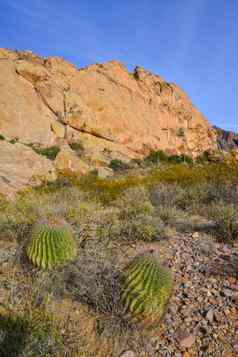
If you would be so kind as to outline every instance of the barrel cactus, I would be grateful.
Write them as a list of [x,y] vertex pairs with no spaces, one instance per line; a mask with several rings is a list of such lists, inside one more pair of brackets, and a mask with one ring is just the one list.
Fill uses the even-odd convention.
[[73,233],[69,225],[62,219],[54,217],[46,220],[35,225],[33,229],[31,239],[27,248],[27,255],[31,262],[36,266],[40,268],[46,269],[50,269],[57,266],[61,265],[68,261],[72,260],[76,254],[76,244],[74,240]]
[[132,263],[131,263],[126,271],[125,275],[124,288],[122,294],[122,302],[124,306],[126,314],[136,322],[141,324],[144,328],[152,329],[156,327],[165,311],[165,309],[172,291],[172,279],[170,271],[159,263],[157,259],[151,255],[138,256]]

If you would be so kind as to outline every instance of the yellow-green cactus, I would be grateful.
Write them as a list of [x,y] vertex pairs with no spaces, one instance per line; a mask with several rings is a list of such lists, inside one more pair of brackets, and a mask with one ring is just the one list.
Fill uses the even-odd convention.
[[68,261],[72,260],[76,254],[76,245],[74,240],[72,231],[69,226],[65,222],[64,220],[57,218],[52,218],[36,225],[33,229],[32,235],[31,239],[27,248],[27,255],[31,262],[36,266],[45,269],[50,269],[57,266],[61,265]]
[[122,295],[122,302],[125,308],[125,312],[134,320],[141,323],[145,328],[152,328],[156,327],[165,311],[165,309],[172,291],[172,279],[170,271],[160,264],[156,258],[152,256],[141,256],[136,258],[128,268],[125,275],[124,289]]

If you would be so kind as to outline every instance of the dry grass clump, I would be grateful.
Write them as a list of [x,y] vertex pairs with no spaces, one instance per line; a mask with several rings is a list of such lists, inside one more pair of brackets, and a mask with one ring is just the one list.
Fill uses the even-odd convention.
[[218,201],[207,208],[207,213],[210,218],[216,223],[216,228],[214,232],[218,239],[222,241],[230,242],[238,239],[238,218],[237,205],[232,203],[226,204],[222,201]]
[[85,246],[81,251],[78,257],[74,263],[65,268],[63,273],[66,288],[72,295],[75,299],[90,306],[95,311],[101,313],[112,313],[116,314],[120,309],[119,305],[120,293],[120,282],[121,272],[120,267],[116,253],[115,247],[105,245],[104,243],[88,241]]
[[164,230],[161,224],[162,222],[159,221],[154,208],[151,202],[148,191],[142,187],[132,188],[125,191],[114,203],[115,207],[119,208],[119,216],[121,228],[121,232],[120,237],[126,240],[133,241],[137,240],[150,241],[154,240],[158,235],[164,235]]
[[187,215],[183,210],[179,209],[174,206],[160,206],[159,208],[158,206],[156,213],[157,211],[158,216],[165,224],[169,225],[174,226],[177,221],[179,220],[186,219],[187,217]]
[[[141,347],[144,340],[136,325],[132,323],[126,318],[123,306],[121,302],[121,293],[123,278],[122,262],[120,261],[123,254],[123,247],[107,243],[99,240],[86,240],[84,246],[80,251],[78,257],[74,263],[69,265],[59,272],[53,274],[52,278],[54,282],[53,286],[57,289],[58,297],[60,288],[62,295],[69,296],[78,303],[87,305],[94,313],[95,321],[93,329],[91,333],[94,337],[95,348],[99,348],[100,340],[105,353],[105,348],[110,348],[115,355],[120,355],[123,349],[133,347],[136,351]],[[86,341],[90,336],[85,336]]]
[[228,180],[222,181],[222,177],[218,177],[210,181],[203,181],[199,183],[187,185],[176,183],[167,185],[163,184],[155,186],[151,190],[151,200],[156,209],[157,214],[165,224],[176,227],[177,230],[188,231],[201,230],[214,233],[220,240],[228,242],[237,239],[237,226],[238,218],[236,210],[238,199],[238,194],[237,183],[232,180]]

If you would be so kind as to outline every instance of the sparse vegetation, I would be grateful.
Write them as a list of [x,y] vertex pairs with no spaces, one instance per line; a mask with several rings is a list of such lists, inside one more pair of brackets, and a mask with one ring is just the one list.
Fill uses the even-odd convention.
[[34,151],[40,155],[47,157],[48,159],[54,161],[56,157],[59,152],[60,152],[60,148],[59,147],[55,145],[56,146],[46,147],[48,148],[38,147],[33,145],[29,145],[33,148]]
[[216,228],[215,233],[219,240],[228,242],[238,239],[238,217],[237,206],[233,203],[230,204],[223,201],[217,201],[211,205],[208,209],[208,215],[216,224]]
[[14,138],[9,141],[11,144],[15,144],[16,143],[19,141],[19,138],[15,137],[17,138]]
[[111,160],[109,167],[113,169],[115,171],[125,170],[129,168],[129,165],[126,163],[122,161],[117,159],[112,159],[114,160]]
[[145,162],[146,161],[150,162],[154,164],[158,164],[160,162],[168,162],[168,156],[164,151],[160,150],[152,150],[149,155],[145,158]]
[[169,155],[164,152],[165,151],[159,150],[154,150],[156,151],[151,151],[149,155],[145,158],[145,161],[154,164],[164,163],[171,164],[177,164],[184,163],[191,164],[193,163],[193,159],[187,155]]
[[177,136],[182,137],[186,136],[185,135],[185,129],[181,127],[179,128],[178,128],[177,132]]
[[[15,252],[8,261],[7,269],[1,275],[6,279],[2,284],[4,292],[6,280],[10,290],[6,290],[4,305],[11,306],[12,314],[3,318],[0,311],[0,327],[9,325],[9,329],[2,345],[6,351],[14,356],[15,350],[11,343],[13,337],[16,341],[17,349],[24,356],[64,356],[62,348],[67,355],[97,356],[101,350],[102,355],[120,355],[121,351],[130,348],[140,352],[148,342],[143,323],[139,324],[133,317],[134,301],[131,294],[125,294],[126,267],[130,270],[136,256],[159,244],[166,247],[172,236],[184,232],[202,232],[221,242],[232,244],[238,239],[237,213],[238,193],[237,189],[238,169],[237,162],[229,164],[223,163],[195,164],[189,165],[185,163],[168,164],[157,167],[152,166],[130,171],[125,171],[109,179],[100,179],[94,175],[82,177],[65,173],[60,176],[57,182],[30,189],[21,194],[15,202],[0,198],[0,243],[7,243],[15,247]],[[43,221],[49,222],[52,217],[58,217],[72,227],[77,251],[73,261],[49,271],[35,269],[26,259],[25,254],[32,235],[39,223]],[[153,286],[156,274],[161,272],[160,263],[167,260],[163,257],[163,251],[159,251],[159,260],[153,261],[156,266],[154,278],[148,273],[148,282],[138,282],[138,287],[143,287],[143,299],[139,300],[138,308],[143,310],[143,320],[148,311],[146,305],[147,287],[152,289],[149,294],[153,299]],[[41,258],[38,265],[48,267],[47,259],[58,256],[62,258],[66,254],[56,253],[59,247],[56,242],[54,254],[49,254],[48,248],[54,248],[45,244],[46,250],[40,250],[37,244],[35,259],[41,251]],[[155,304],[152,322],[157,324],[162,316],[166,303],[152,299]],[[167,274],[165,283],[168,288],[164,301],[167,302],[171,285]],[[43,329],[33,326],[33,319],[39,321]],[[69,311],[65,312],[61,304],[68,303]],[[47,233],[42,239],[47,243]],[[158,299],[162,299],[162,294],[157,294]],[[43,308],[45,312],[37,314]],[[125,313],[125,300],[127,309]]]
[[177,164],[182,163],[193,164],[193,159],[187,155],[173,155],[169,157],[168,162],[176,164],[177,162]]
[[84,149],[81,143],[77,142],[73,142],[69,144],[70,148],[77,153],[78,156],[81,156],[84,150]]

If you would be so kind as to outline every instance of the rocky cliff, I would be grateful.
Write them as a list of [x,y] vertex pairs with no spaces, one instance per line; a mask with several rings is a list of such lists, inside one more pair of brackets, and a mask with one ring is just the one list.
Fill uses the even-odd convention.
[[[196,157],[203,152],[217,149],[216,132],[206,119],[193,105],[185,93],[176,85],[167,82],[160,77],[137,66],[132,74],[119,62],[113,61],[103,64],[96,64],[80,70],[63,59],[55,57],[42,58],[30,52],[20,52],[0,49],[0,138],[0,170],[5,166],[2,159],[2,151],[6,153],[6,145],[12,155],[23,159],[14,163],[15,179],[17,170],[22,188],[35,177],[33,167],[39,159],[40,166],[41,156],[32,151],[33,158],[27,159],[28,175],[22,181],[21,174],[23,169],[22,162],[25,158],[23,152],[33,147],[43,148],[57,145],[61,150],[53,163],[44,164],[43,176],[55,175],[55,168],[68,169],[84,173],[93,168],[106,165],[114,158],[126,161],[147,155],[151,150],[161,149],[172,154],[184,153]],[[84,152],[83,161],[72,147],[80,147]],[[6,175],[0,171],[0,186],[5,182]],[[11,143],[17,141],[19,143],[15,148]],[[11,175],[6,178],[11,181]]]
[[217,136],[218,148],[223,151],[228,151],[237,150],[238,148],[238,134],[234,132],[225,130],[217,127],[214,127],[215,131],[216,129]]

